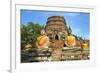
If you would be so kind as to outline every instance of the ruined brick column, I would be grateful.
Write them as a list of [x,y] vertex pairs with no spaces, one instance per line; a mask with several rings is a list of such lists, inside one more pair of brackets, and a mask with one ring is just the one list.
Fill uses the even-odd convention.
[[45,31],[50,40],[50,44],[49,48],[53,49],[52,50],[51,57],[52,57],[52,61],[57,61],[61,60],[62,50],[62,49],[64,45],[64,41],[65,37],[64,38],[65,33],[68,33],[67,29],[68,31],[67,25],[65,21],[64,17],[60,16],[52,16],[48,18],[47,21],[45,28]]

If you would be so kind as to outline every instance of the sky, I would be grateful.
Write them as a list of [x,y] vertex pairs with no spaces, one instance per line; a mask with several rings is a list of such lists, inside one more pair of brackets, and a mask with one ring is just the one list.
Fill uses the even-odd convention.
[[89,39],[89,27],[90,21],[89,23],[90,19],[89,21],[90,17],[89,19],[90,15],[89,13],[84,13],[86,12],[82,13],[84,12],[60,12],[48,11],[44,11],[30,10],[21,10],[20,12],[21,16],[20,17],[20,21],[21,25],[27,25],[28,22],[32,22],[40,24],[41,26],[45,26],[47,21],[47,18],[51,16],[63,16],[65,18],[67,25],[71,27],[72,31],[72,33],[85,39]]

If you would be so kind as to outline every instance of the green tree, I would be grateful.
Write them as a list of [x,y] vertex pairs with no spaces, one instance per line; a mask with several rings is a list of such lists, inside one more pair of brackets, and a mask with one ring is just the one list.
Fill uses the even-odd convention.
[[40,34],[41,30],[41,26],[38,24],[32,23],[34,22],[30,22],[26,25],[23,25],[22,23],[21,28],[21,48],[24,49],[25,45],[28,44],[32,44],[33,42],[32,41],[37,38]]

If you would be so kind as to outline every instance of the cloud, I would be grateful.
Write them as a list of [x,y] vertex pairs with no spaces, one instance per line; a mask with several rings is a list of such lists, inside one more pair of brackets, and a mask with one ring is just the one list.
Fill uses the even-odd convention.
[[72,27],[73,34],[80,35],[80,33],[82,33],[80,28],[77,28],[73,27],[75,28]]
[[90,39],[90,35],[88,34],[87,33],[84,37],[84,39]]
[[87,33],[83,32],[84,31],[80,28],[72,27],[72,33],[83,38],[84,39],[89,39],[90,37],[91,36]]
[[67,13],[67,17],[68,16],[74,17],[80,15],[80,13]]

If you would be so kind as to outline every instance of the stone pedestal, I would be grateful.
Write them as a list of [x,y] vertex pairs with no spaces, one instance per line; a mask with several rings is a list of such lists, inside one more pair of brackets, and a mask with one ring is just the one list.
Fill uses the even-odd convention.
[[51,43],[50,47],[52,48],[52,54],[51,52],[52,60],[53,61],[60,61],[62,56],[62,50],[64,43],[62,40],[53,40]]

